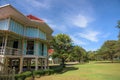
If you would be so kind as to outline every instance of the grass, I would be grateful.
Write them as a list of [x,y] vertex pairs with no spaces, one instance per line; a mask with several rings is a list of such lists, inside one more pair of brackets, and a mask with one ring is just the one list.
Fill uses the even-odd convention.
[[36,78],[35,80],[120,80],[120,63],[110,63],[106,62],[108,63],[102,62],[97,62],[99,63],[93,62],[92,62],[85,64],[81,64],[70,66],[69,66],[66,68],[65,68],[63,72],[59,74],[55,74],[50,76],[44,76],[40,78]]

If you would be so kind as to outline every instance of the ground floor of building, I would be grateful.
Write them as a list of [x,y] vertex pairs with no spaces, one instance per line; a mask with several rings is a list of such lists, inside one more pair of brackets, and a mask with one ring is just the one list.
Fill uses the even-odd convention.
[[38,56],[34,57],[29,56],[25,57],[27,56],[22,57],[14,56],[8,56],[10,57],[6,56],[2,56],[4,57],[0,56],[0,61],[10,68],[15,68],[15,72],[18,73],[22,73],[20,72],[31,70],[46,69],[48,68],[48,59],[44,57],[36,57]]

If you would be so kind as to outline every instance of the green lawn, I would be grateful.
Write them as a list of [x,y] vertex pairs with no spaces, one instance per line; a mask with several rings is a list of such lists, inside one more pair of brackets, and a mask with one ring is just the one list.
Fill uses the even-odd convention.
[[59,74],[55,74],[50,76],[46,76],[39,78],[35,79],[38,80],[120,80],[120,63],[101,63],[89,62],[91,63],[83,64],[82,64],[70,66],[66,68],[65,69],[63,73]]

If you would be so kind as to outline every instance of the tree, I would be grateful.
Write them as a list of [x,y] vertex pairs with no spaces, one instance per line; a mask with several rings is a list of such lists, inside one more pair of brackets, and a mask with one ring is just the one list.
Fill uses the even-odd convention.
[[96,51],[89,51],[87,52],[88,54],[88,59],[92,61],[95,60],[96,60]]
[[57,57],[60,59],[61,59],[61,64],[64,68],[65,64],[64,61],[65,63],[65,61],[68,57],[69,56],[72,49],[72,41],[70,37],[68,35],[64,34],[59,34],[55,36],[54,35],[52,42],[51,40],[51,45],[53,48],[55,52],[53,55],[54,58]]
[[74,60],[75,58],[79,63],[83,61],[84,61],[86,54],[86,52],[82,47],[78,46],[74,46],[72,55],[74,56]]
[[113,60],[115,53],[115,46],[117,41],[113,40],[109,40],[104,43],[99,51],[100,55],[101,53],[103,57],[109,59],[113,62]]
[[115,48],[115,57],[119,57],[120,59],[120,41],[119,39],[116,43]]

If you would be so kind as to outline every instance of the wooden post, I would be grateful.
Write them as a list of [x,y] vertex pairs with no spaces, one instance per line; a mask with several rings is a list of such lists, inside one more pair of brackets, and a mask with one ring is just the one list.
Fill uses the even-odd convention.
[[35,70],[38,70],[38,57],[36,57],[35,60]]
[[44,69],[46,69],[47,65],[47,59],[45,57],[44,62]]
[[13,73],[12,80],[15,80],[15,67],[13,67]]
[[4,46],[4,55],[5,55],[7,43],[8,35],[6,34],[5,36],[5,40],[4,43],[5,41]]
[[19,71],[20,74],[23,70],[23,57],[21,57],[20,60]]
[[43,58],[41,58],[41,69],[43,69]]
[[4,53],[3,54],[4,49],[4,41],[5,41],[3,36],[2,45],[1,50],[2,56]]

